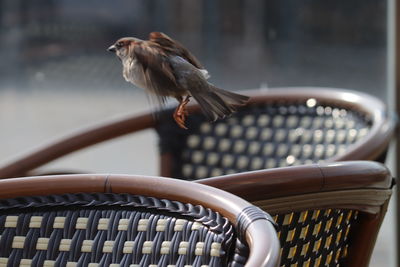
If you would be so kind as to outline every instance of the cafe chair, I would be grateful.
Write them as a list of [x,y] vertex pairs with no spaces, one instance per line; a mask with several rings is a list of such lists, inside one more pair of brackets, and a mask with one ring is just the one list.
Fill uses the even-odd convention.
[[276,222],[281,248],[280,254],[281,260],[280,266],[290,267],[295,266],[336,266],[367,267],[372,253],[379,230],[388,206],[394,181],[387,168],[380,163],[369,161],[346,161],[348,162],[326,163],[261,170],[203,179],[195,182],[225,190],[238,196],[261,208],[271,214]]
[[[240,93],[251,96],[250,102],[231,116],[213,123],[208,123],[197,105],[188,105],[189,113],[186,124],[189,130],[180,129],[172,119],[173,107],[157,114],[148,113],[105,122],[99,125],[83,129],[45,145],[34,151],[24,153],[14,160],[0,164],[0,177],[5,178],[36,174],[35,169],[63,156],[90,146],[128,134],[147,129],[153,129],[158,133],[160,152],[159,168],[161,176],[190,180],[256,170],[323,162],[331,162],[347,160],[371,160],[384,162],[389,143],[394,133],[396,121],[379,99],[366,94],[342,89],[298,87],[299,88],[278,88],[254,91],[244,91]],[[59,173],[66,172],[60,169]]]
[[140,266],[159,267],[192,267],[245,266],[250,267],[279,266],[279,243],[272,219],[268,214],[244,200],[227,192],[208,186],[174,179],[121,175],[110,175],[93,174],[89,175],[63,175],[17,178],[0,180],[0,266],[53,266],[62,267],[85,266],[136,267]]

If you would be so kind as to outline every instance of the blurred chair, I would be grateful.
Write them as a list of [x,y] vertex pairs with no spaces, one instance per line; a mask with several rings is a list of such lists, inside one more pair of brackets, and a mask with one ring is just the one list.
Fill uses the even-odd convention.
[[190,182],[164,178],[112,175],[81,175],[47,176],[0,180],[0,266],[209,266],[279,266],[279,242],[270,216],[241,198],[215,188]]
[[395,120],[388,113],[383,103],[374,97],[364,94],[346,90],[322,88],[277,88],[268,90],[241,92],[251,96],[250,103],[229,118],[209,124],[201,113],[197,105],[191,105],[189,109],[190,115],[187,121],[188,130],[180,129],[172,119],[172,108],[154,116],[150,113],[109,122],[84,130],[44,146],[0,167],[0,177],[6,178],[26,175],[36,168],[67,154],[98,143],[141,130],[153,128],[158,131],[160,143],[160,174],[164,176],[192,180],[247,171],[320,162],[331,162],[343,160],[371,160],[383,162],[395,127]]
[[248,172],[205,179],[196,182],[208,185],[225,190],[249,201],[271,214],[278,225],[278,234],[281,245],[281,266],[348,266],[359,267],[368,266],[378,233],[381,224],[387,209],[394,182],[388,170],[380,163],[369,161],[348,161],[342,162],[286,167]]

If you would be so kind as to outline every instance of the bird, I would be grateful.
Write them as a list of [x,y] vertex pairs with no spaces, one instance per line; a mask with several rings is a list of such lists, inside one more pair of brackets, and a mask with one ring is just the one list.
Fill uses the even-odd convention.
[[194,55],[180,43],[161,32],[151,32],[147,40],[143,40],[133,37],[124,37],[119,39],[112,45],[107,50],[114,53],[121,60],[123,68],[122,74],[125,80],[144,90],[155,97],[160,105],[164,105],[167,98],[172,97],[176,99],[179,103],[172,116],[180,128],[188,129],[185,124],[186,119],[189,114],[186,107],[192,97],[197,101],[203,113],[209,122],[214,122],[218,119],[224,118],[235,112],[239,106],[243,106],[249,101],[249,97],[247,96],[221,89],[208,82],[210,76],[208,72]]

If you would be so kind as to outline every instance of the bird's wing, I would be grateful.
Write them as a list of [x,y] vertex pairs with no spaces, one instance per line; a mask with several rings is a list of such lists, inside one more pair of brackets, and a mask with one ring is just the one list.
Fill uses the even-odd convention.
[[[194,97],[199,104],[203,112],[207,117],[211,121],[215,121],[219,117],[223,117],[226,109],[222,99],[213,92],[213,88],[211,84],[209,84],[200,69],[197,68],[188,62],[184,58],[177,56],[169,57],[171,66],[174,71],[176,77],[176,81],[179,87],[186,89],[190,95]],[[217,113],[213,111],[217,109]]]
[[156,43],[166,52],[169,54],[179,56],[183,58],[194,66],[199,69],[204,69],[204,68],[197,58],[192,54],[181,44],[177,41],[171,38],[165,34],[160,32],[151,32],[149,35],[149,41]]
[[134,58],[140,62],[143,68],[143,76],[145,81],[146,87],[156,98],[161,105],[165,103],[166,97],[169,96],[168,91],[172,88],[176,88],[177,86],[175,77],[167,56],[163,50],[157,45],[152,44],[145,41],[139,44],[138,44],[133,47],[133,54]]
[[200,70],[195,67],[184,59],[178,56],[169,58],[170,64],[175,74],[177,83],[181,88],[185,88],[191,96],[193,96],[208,119],[210,121],[214,121],[219,118],[224,118],[237,110],[237,106],[242,106],[248,101],[249,97],[241,95],[218,88],[208,82]]

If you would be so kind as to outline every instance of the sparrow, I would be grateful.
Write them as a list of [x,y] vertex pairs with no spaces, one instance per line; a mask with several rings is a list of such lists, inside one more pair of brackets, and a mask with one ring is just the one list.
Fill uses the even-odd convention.
[[144,89],[151,95],[155,96],[158,101],[162,106],[165,102],[167,97],[174,97],[179,103],[173,114],[174,119],[180,128],[187,129],[185,121],[188,114],[186,107],[192,97],[197,101],[203,113],[210,122],[214,122],[218,119],[228,116],[237,110],[237,107],[245,105],[250,97],[220,89],[207,81],[210,76],[208,72],[196,58],[182,44],[163,33],[159,32],[151,32],[147,41],[132,37],[125,37],[118,40],[106,50],[115,53],[117,57],[121,60],[123,68],[123,76],[127,82],[129,82],[140,88]]

